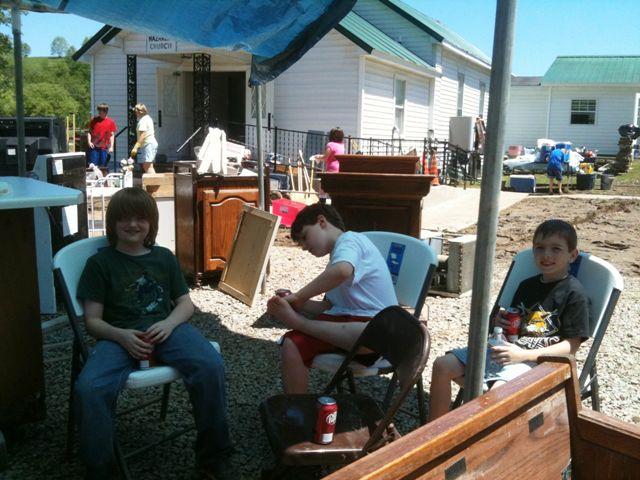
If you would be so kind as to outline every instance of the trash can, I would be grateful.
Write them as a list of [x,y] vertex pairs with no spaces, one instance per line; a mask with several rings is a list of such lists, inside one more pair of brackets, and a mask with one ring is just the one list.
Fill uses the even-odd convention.
[[603,190],[611,190],[614,177],[613,175],[607,174],[602,174],[601,176],[600,189]]
[[579,190],[593,190],[595,186],[595,180],[596,174],[592,173],[590,174],[580,174],[576,175],[576,188]]

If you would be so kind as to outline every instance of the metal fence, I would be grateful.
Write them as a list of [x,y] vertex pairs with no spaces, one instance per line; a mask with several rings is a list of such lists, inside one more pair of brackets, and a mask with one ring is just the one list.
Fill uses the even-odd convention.
[[[430,150],[435,149],[439,172],[440,181],[447,184],[474,183],[480,178],[481,168],[481,155],[476,152],[469,152],[445,141],[421,139],[387,138],[366,138],[346,136],[344,140],[346,154],[383,155],[402,155],[414,150],[416,155],[421,156],[423,168],[428,166]],[[327,133],[314,131],[300,131],[268,126],[263,127],[264,133],[263,147],[265,158],[274,163],[278,160],[288,163],[290,161],[296,162],[300,154],[307,162],[311,155],[324,153],[326,144],[329,140]],[[257,158],[256,126],[248,124],[235,124],[230,121],[219,126],[229,133],[227,139],[243,144],[252,152],[253,158]]]

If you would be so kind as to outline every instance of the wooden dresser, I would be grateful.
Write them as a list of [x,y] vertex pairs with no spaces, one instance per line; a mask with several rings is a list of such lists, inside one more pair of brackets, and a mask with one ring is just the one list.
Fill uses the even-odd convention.
[[[176,169],[174,176],[175,198],[175,252],[182,270],[186,277],[198,283],[203,279],[223,270],[232,246],[239,216],[245,204],[258,207],[259,200],[258,177],[225,176],[208,174],[200,175],[191,167]],[[265,198],[269,198],[268,177],[265,176]]]

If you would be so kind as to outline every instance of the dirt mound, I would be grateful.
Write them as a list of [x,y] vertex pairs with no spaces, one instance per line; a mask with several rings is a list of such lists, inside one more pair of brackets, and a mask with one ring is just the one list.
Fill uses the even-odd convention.
[[[578,245],[580,249],[594,254],[610,262],[618,268],[623,275],[640,276],[640,205],[640,201],[622,199],[610,200],[594,198],[588,200],[556,196],[554,197],[530,197],[501,212],[498,227],[496,250],[496,258],[509,262],[513,255],[530,244],[533,233],[538,224],[547,219],[556,218],[563,219],[575,225],[578,233]],[[464,233],[475,233],[476,226],[468,228]]]

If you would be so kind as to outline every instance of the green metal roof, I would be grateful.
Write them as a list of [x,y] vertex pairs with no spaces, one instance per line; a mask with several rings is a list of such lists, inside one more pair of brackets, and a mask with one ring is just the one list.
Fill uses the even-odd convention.
[[336,28],[341,33],[365,50],[370,53],[374,50],[381,51],[401,59],[433,70],[433,66],[413,53],[401,44],[397,42],[360,16],[353,12],[349,12],[340,22]]
[[399,0],[379,0],[384,4],[404,17],[420,28],[426,31],[440,41],[443,39],[453,46],[461,50],[479,60],[489,65],[491,64],[491,59],[475,46],[448,28],[438,21],[419,11]]
[[542,84],[640,84],[640,56],[558,56],[542,78]]

